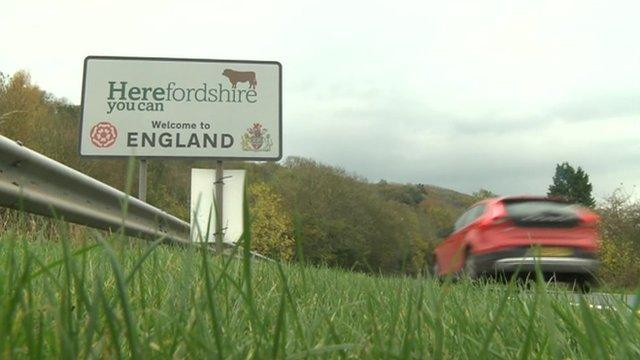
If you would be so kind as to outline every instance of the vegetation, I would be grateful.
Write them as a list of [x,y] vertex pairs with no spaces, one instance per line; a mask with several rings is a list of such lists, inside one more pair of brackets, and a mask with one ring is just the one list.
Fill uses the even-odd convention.
[[285,358],[289,359],[320,358],[440,359],[633,358],[640,356],[637,310],[612,297],[604,308],[593,308],[581,297],[541,283],[528,290],[512,284],[506,285],[461,282],[440,284],[430,279],[420,278],[371,276],[330,268],[213,257],[202,249],[158,246],[159,242],[149,243],[86,231],[80,241],[67,241],[72,236],[60,225],[58,237],[42,233],[40,229],[25,235],[25,223],[7,227],[0,239],[0,357],[5,358],[186,358]]
[[498,197],[498,195],[486,189],[481,189],[471,194],[475,201],[480,201],[485,199]]
[[562,197],[574,203],[578,203],[591,208],[595,207],[595,200],[592,195],[592,186],[589,180],[588,174],[579,166],[576,171],[569,163],[565,162],[557,165],[553,179],[553,183],[549,187],[548,195]]
[[598,211],[602,218],[600,229],[603,238],[601,250],[602,267],[600,276],[610,286],[633,288],[640,285],[640,264],[637,259],[640,252],[640,202],[632,200],[631,196],[618,189],[598,207]]
[[295,252],[295,241],[293,231],[293,223],[291,218],[288,213],[284,211],[282,199],[270,186],[265,183],[261,182],[252,184],[248,188],[249,192],[249,196],[252,200],[251,206],[254,215],[251,225],[251,231],[254,237],[260,239],[259,243],[254,244],[253,249],[261,254],[274,259],[291,260]]

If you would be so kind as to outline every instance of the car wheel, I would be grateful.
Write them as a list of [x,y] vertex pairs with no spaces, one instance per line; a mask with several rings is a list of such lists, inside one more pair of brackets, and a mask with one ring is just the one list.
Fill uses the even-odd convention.
[[432,274],[433,278],[440,282],[442,281],[442,278],[439,273],[440,270],[439,269],[438,263],[436,258],[434,258],[434,262],[432,268]]
[[477,269],[475,256],[467,252],[467,254],[465,258],[464,266],[462,270],[462,275],[467,278],[470,279],[474,280],[478,278],[478,273]]
[[576,291],[585,294],[587,294],[591,292],[594,283],[594,279],[590,277],[582,277],[584,278],[579,278],[573,281],[572,288],[573,291]]

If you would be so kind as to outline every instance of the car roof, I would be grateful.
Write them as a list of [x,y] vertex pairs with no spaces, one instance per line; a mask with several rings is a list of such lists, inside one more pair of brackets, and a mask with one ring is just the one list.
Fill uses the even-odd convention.
[[506,200],[559,200],[559,198],[552,197],[539,195],[514,195],[510,196],[504,196],[496,199],[501,201]]
[[473,206],[480,204],[496,203],[498,202],[514,200],[545,200],[561,202],[566,202],[568,201],[560,197],[549,196],[539,195],[510,195],[508,196],[503,196],[491,198],[484,199],[473,204]]

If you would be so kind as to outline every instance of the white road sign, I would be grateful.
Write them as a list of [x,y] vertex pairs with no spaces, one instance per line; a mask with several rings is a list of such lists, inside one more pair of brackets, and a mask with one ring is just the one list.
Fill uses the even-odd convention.
[[276,62],[148,58],[88,56],[85,60],[84,70],[80,140],[80,156],[137,157],[204,157],[221,159],[258,160],[279,160],[282,155],[282,111],[281,64]]
[[[216,221],[214,199],[216,192],[213,185],[215,181],[215,169],[201,169],[193,168],[191,172],[191,199],[190,203],[191,225],[191,242],[215,242]],[[222,215],[223,242],[233,244],[238,242],[243,232],[244,221],[243,212],[245,181],[245,170],[229,170],[225,169],[223,174],[224,180]]]

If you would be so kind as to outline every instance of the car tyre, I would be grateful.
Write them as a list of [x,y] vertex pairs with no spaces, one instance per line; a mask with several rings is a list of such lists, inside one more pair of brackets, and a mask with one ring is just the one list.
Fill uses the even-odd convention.
[[594,278],[590,277],[591,276],[586,276],[586,277],[575,279],[572,285],[573,289],[572,290],[583,294],[587,294],[590,293],[593,287],[595,282]]
[[467,278],[473,280],[477,279],[478,277],[478,273],[475,256],[467,252],[467,253],[462,271],[462,275]]
[[442,284],[442,283],[444,279],[440,274],[440,266],[438,266],[438,259],[434,254],[431,260],[433,264],[431,267],[431,275],[438,283]]
[[443,279],[442,278],[439,274],[439,268],[438,263],[436,258],[434,256],[434,262],[432,268],[432,275],[435,280],[441,283]]

